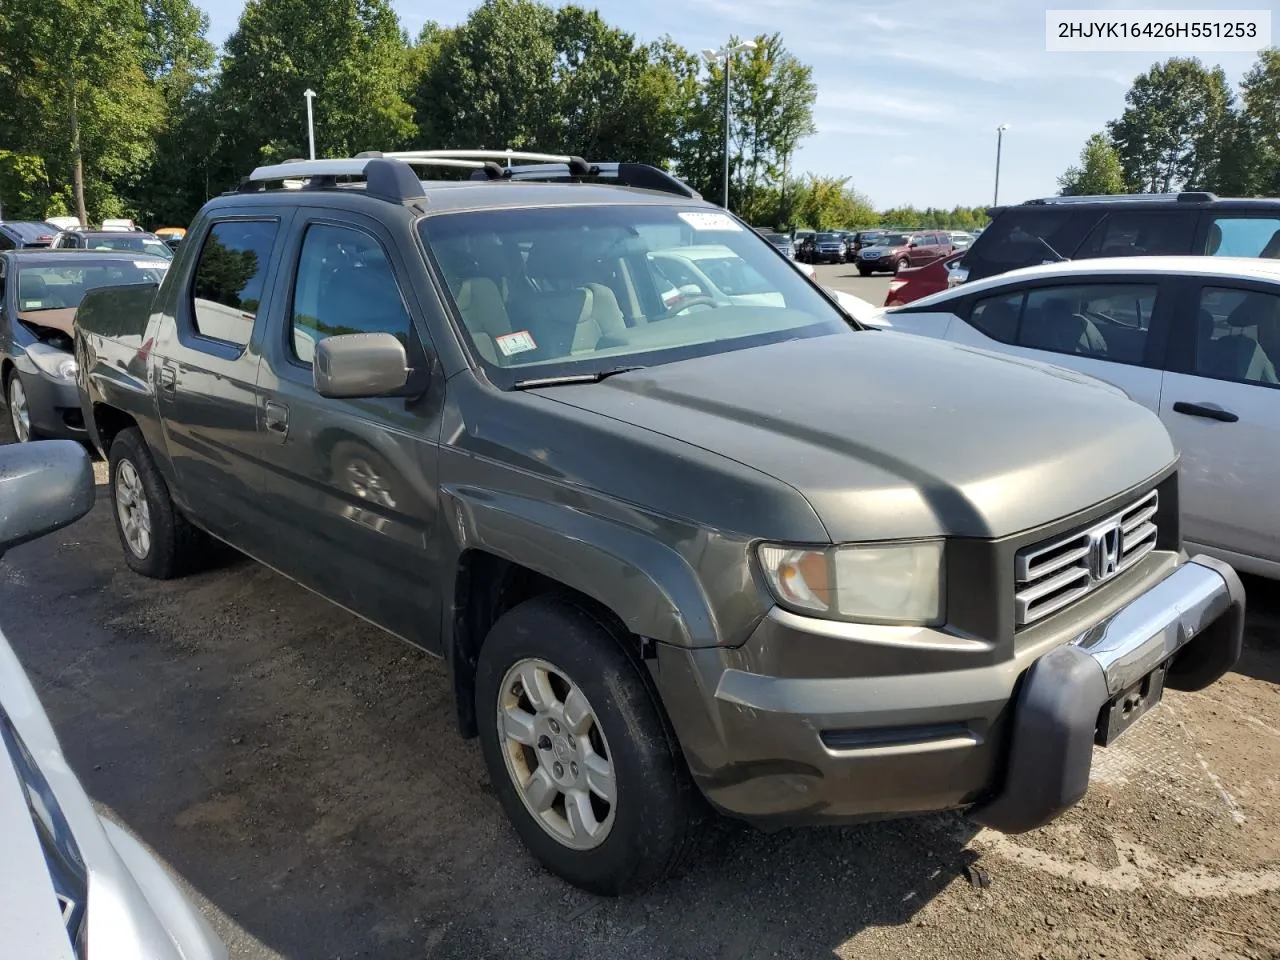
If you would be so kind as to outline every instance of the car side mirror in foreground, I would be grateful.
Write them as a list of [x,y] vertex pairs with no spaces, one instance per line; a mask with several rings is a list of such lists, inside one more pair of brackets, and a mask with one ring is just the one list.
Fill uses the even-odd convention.
[[361,398],[381,396],[399,391],[406,386],[410,374],[405,346],[391,333],[362,333],[331,336],[317,342],[313,365],[313,386],[319,395],[331,398]]
[[0,446],[0,557],[9,549],[65,527],[84,516],[94,506],[95,482],[92,464],[84,447],[73,440],[50,440]]

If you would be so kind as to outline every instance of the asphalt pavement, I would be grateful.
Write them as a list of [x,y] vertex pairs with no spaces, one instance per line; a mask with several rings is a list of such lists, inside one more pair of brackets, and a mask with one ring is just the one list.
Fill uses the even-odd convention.
[[865,278],[861,277],[853,265],[837,264],[815,265],[818,283],[856,296],[877,306],[883,305],[892,275],[875,275]]
[[1167,702],[1095,759],[1092,789],[1083,804],[1049,827],[1017,838],[992,834],[953,814],[840,829],[789,830],[767,835],[726,821],[710,824],[687,871],[647,895],[620,900],[595,899],[545,873],[526,854],[498,808],[476,745],[455,734],[450,690],[443,665],[306,592],[284,578],[233,553],[205,572],[167,583],[132,575],[121,558],[104,485],[97,506],[83,521],[44,540],[15,549],[0,563],[0,624],[34,680],[75,770],[104,811],[148,843],[191,893],[239,960],[570,958],[938,958],[1260,959],[1280,956],[1280,608],[1274,586],[1252,580],[1247,653],[1238,670],[1204,694],[1168,693]]

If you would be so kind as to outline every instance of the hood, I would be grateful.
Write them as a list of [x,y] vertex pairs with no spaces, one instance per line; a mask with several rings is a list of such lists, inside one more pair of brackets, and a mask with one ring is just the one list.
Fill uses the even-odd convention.
[[60,308],[35,311],[19,312],[17,316],[19,320],[32,325],[45,327],[62,332],[70,336],[74,335],[74,321],[76,313],[76,308]]
[[870,330],[801,340],[649,368],[593,384],[547,388],[543,396],[693,444],[751,467],[795,488],[810,502],[834,542],[946,536],[1002,537],[1060,518],[1096,504],[1152,477],[1175,459],[1173,444],[1157,417],[1110,386],[1063,369],[931,339]]

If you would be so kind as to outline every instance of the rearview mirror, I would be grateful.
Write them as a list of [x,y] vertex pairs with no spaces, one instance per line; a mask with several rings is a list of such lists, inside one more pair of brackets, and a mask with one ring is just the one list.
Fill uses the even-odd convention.
[[313,387],[319,395],[330,398],[362,398],[386,395],[402,389],[408,381],[409,373],[406,350],[394,335],[387,333],[361,333],[330,336],[316,343],[313,367]]
[[92,465],[84,447],[71,440],[50,440],[23,444],[11,444],[0,448],[0,557],[11,548],[30,541],[69,525],[85,515],[94,505],[95,483]]

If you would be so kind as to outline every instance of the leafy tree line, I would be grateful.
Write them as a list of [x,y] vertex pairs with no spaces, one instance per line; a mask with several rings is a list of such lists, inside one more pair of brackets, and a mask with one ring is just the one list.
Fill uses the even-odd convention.
[[[668,38],[649,44],[607,24],[597,12],[572,5],[554,8],[537,0],[485,0],[456,28],[430,24],[411,40],[387,0],[249,0],[219,55],[207,39],[208,17],[190,0],[6,0],[0,12],[0,202],[8,219],[72,213],[87,221],[128,214],[148,224],[185,223],[207,198],[230,187],[256,165],[308,154],[304,89],[315,90],[315,144],[319,157],[420,147],[510,147],[650,162],[673,169],[709,199],[721,201],[723,74]],[[731,191],[734,208],[746,213],[769,206],[802,139],[813,132],[813,76],[776,35],[758,37],[756,50],[736,54],[732,72]]]
[[1124,114],[1087,140],[1079,160],[1058,179],[1062,194],[1071,195],[1207,190],[1228,196],[1280,196],[1280,47],[1263,50],[1241,82],[1238,94],[1230,88],[1221,67],[1208,68],[1195,58],[1170,58],[1137,77],[1127,94]]

